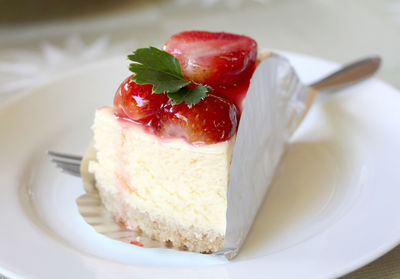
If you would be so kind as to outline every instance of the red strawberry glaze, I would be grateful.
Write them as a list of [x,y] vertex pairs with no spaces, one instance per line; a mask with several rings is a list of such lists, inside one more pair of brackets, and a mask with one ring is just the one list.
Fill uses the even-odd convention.
[[138,241],[130,241],[130,245],[131,244],[142,247],[144,246],[144,244]]
[[242,105],[243,101],[246,96],[250,83],[250,79],[245,79],[240,82],[228,88],[219,88],[213,91],[213,94],[220,97],[228,100],[236,106],[240,114],[242,110]]

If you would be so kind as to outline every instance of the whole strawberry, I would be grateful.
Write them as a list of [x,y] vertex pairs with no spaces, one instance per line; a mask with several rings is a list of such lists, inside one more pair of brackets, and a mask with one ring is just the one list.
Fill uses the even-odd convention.
[[225,141],[233,136],[236,131],[238,123],[238,112],[235,106],[227,100],[213,95],[209,95],[197,104],[190,106],[184,103],[177,105],[168,105],[164,107],[161,116],[161,125],[160,136],[168,138],[173,137],[179,137],[183,138],[189,142],[196,144],[203,143],[207,144]]
[[116,110],[132,120],[137,121],[150,117],[156,114],[160,111],[160,107],[164,104],[169,100],[165,94],[152,94],[152,88],[153,86],[149,84],[145,85],[137,84],[131,80],[133,74],[123,81],[117,90],[114,99],[114,106]]

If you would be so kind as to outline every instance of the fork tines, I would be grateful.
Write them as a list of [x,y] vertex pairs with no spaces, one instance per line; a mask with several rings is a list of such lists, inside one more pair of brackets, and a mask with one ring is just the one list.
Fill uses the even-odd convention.
[[51,161],[55,163],[57,167],[58,167],[64,172],[72,175],[79,176],[80,176],[80,169],[82,158],[81,156],[72,155],[63,153],[60,153],[52,151],[48,151],[48,155],[53,159]]

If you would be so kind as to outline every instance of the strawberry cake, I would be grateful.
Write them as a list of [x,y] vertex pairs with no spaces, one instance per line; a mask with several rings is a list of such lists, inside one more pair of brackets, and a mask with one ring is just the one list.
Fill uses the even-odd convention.
[[99,108],[96,112],[93,128],[96,159],[89,162],[89,171],[94,174],[98,191],[105,206],[122,225],[129,229],[137,230],[155,239],[185,250],[207,253],[218,251],[223,247],[226,229],[227,193],[232,152],[244,100],[253,72],[265,53],[257,54],[257,43],[250,37],[222,32],[186,31],[174,35],[166,42],[161,50],[152,47],[135,51],[128,58],[134,62],[130,67],[133,74],[125,79],[117,90],[114,99],[114,105]]

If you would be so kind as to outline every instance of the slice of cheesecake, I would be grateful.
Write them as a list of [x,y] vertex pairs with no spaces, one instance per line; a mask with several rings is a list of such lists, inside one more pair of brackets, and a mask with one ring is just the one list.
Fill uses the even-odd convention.
[[[168,99],[166,94],[152,94],[152,85],[140,85],[127,78],[121,85],[116,94],[113,107],[102,107],[97,110],[93,127],[94,133],[94,146],[97,152],[96,159],[89,163],[89,171],[94,174],[98,191],[105,206],[121,224],[132,230],[138,230],[153,238],[183,249],[206,253],[218,251],[223,247],[226,228],[227,196],[229,181],[229,173],[233,147],[241,110],[250,80],[257,64],[257,43],[248,37],[232,34],[191,31],[179,33],[171,37],[164,46],[164,50],[176,56],[182,66],[183,75],[189,80],[210,86],[214,89],[197,104],[189,105],[184,102],[176,105]],[[265,52],[259,54],[259,60],[267,56]]]

